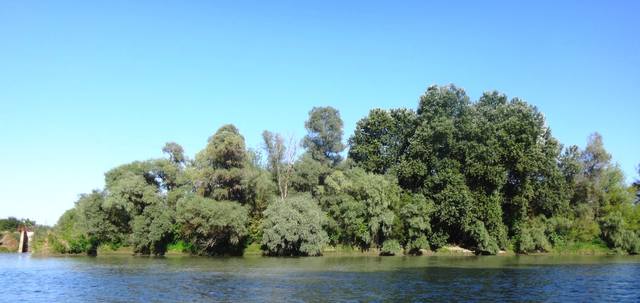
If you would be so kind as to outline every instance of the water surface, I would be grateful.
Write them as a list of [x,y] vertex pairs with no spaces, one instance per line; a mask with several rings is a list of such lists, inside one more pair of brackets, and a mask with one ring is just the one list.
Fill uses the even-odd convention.
[[323,302],[327,301],[422,302],[426,301],[449,302],[462,301],[475,302],[498,301],[539,302],[597,301],[602,302],[640,302],[640,257],[629,256],[607,257],[498,256],[494,257],[359,257],[329,256],[313,258],[270,258],[257,256],[230,258],[175,257],[159,258],[116,256],[80,257],[38,257],[25,254],[0,254],[0,285],[4,286],[0,298],[2,302],[207,302],[215,301],[232,302]]

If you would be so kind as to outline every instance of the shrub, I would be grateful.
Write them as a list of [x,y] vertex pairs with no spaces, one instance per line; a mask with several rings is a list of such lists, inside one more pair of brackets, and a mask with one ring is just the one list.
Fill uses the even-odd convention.
[[541,217],[531,220],[526,223],[519,226],[519,231],[516,237],[516,252],[520,253],[539,252],[547,252],[551,250],[551,245],[545,232],[546,230],[546,225]]
[[248,220],[248,210],[237,202],[225,201],[218,201],[194,195],[188,195],[181,199],[177,204],[176,219],[180,232],[181,237],[189,242],[192,246],[192,253],[203,255],[241,255],[244,249],[245,239],[248,234],[247,226]]
[[408,253],[415,254],[419,253],[421,249],[429,249],[429,242],[426,235],[431,234],[430,216],[433,209],[433,204],[425,199],[422,195],[418,195],[402,194],[401,199],[402,205],[399,210],[399,215],[396,224],[399,230],[395,232],[396,236],[402,239],[402,243],[406,246]]
[[476,249],[476,253],[481,254],[489,254],[493,255],[497,254],[499,248],[497,243],[495,239],[490,236],[483,222],[479,221],[475,221],[471,226],[467,228],[467,233],[468,232],[473,242],[475,242]]
[[391,239],[384,241],[380,253],[381,256],[393,256],[402,252],[402,247],[398,241],[394,239]]
[[290,197],[285,200],[279,200],[268,206],[264,213],[264,220],[262,226],[263,231],[262,244],[262,248],[267,255],[290,256],[310,256],[321,255],[323,246],[328,242],[328,237],[326,233],[323,229],[323,225],[326,221],[325,215],[322,211],[317,203],[308,195],[300,195],[302,196]]
[[638,254],[640,251],[640,239],[636,233],[626,228],[624,218],[620,212],[613,212],[600,220],[603,240],[612,248],[624,251],[631,254]]

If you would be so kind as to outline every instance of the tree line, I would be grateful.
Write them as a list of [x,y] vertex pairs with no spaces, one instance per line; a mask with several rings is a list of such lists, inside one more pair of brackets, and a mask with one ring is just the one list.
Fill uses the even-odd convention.
[[421,97],[416,109],[373,109],[357,123],[354,133],[348,139],[348,154],[344,160],[343,122],[338,111],[331,107],[314,107],[305,123],[307,134],[301,143],[266,129],[263,134],[263,151],[248,149],[238,129],[231,124],[220,127],[208,140],[206,147],[190,159],[176,142],[164,145],[165,158],[134,162],[116,167],[105,174],[105,188],[81,195],[73,208],[64,213],[48,236],[47,242],[56,252],[96,254],[98,246],[131,246],[138,255],[163,255],[171,244],[180,243],[185,251],[200,255],[241,255],[249,243],[259,243],[265,254],[277,256],[320,255],[326,246],[346,245],[364,250],[377,249],[382,254],[415,254],[453,244],[471,249],[478,254],[495,254],[504,249],[520,253],[543,252],[568,243],[602,243],[617,251],[634,254],[640,251],[640,208],[637,204],[639,183],[628,186],[621,171],[604,147],[602,137],[596,133],[589,137],[585,148],[561,145],[552,135],[543,115],[537,108],[517,98],[511,99],[498,92],[485,93],[474,103],[460,87],[450,86],[430,86]]

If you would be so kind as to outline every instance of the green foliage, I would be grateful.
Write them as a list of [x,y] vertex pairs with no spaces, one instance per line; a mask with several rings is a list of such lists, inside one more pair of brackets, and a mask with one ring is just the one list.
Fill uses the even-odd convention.
[[[163,255],[171,247],[202,255],[240,254],[250,241],[255,248],[259,242],[268,255],[318,255],[324,245],[356,247],[360,249],[380,248],[383,254],[395,254],[402,248],[413,255],[427,248],[436,249],[451,244],[473,249],[478,254],[493,254],[512,247],[519,253],[547,252],[553,249],[601,251],[603,243],[620,252],[638,253],[640,245],[640,207],[637,203],[640,181],[629,187],[621,170],[604,147],[603,137],[596,133],[589,137],[586,147],[569,146],[563,150],[537,108],[517,98],[510,99],[498,92],[486,92],[474,103],[458,86],[430,86],[420,99],[417,109],[374,109],[358,122],[350,139],[349,159],[341,161],[343,125],[338,110],[330,107],[313,107],[305,124],[307,132],[302,144],[307,149],[298,159],[294,140],[286,145],[282,136],[267,131],[263,133],[266,161],[255,150],[247,150],[244,139],[234,125],[223,125],[209,139],[205,148],[190,161],[179,144],[168,142],[162,150],[168,158],[137,161],[119,166],[105,173],[105,189],[82,195],[73,209],[64,214],[52,230],[45,232],[43,245],[63,253],[96,253],[98,246],[131,246],[134,253]],[[0,230],[14,230],[21,224],[36,226],[34,222],[9,218],[0,221]]]
[[574,207],[575,216],[572,222],[571,227],[569,234],[569,239],[574,241],[581,242],[589,242],[596,238],[600,236],[600,228],[597,221],[594,220],[595,214],[593,208],[586,204],[581,203]]
[[35,227],[35,221],[34,221],[27,219],[18,219],[14,217],[8,217],[5,219],[0,219],[0,231],[16,231],[22,226],[31,227]]
[[205,149],[199,152],[196,156],[194,166],[190,172],[196,192],[202,196],[218,200],[245,201],[244,190],[243,192],[242,184],[244,173],[243,169],[248,161],[244,138],[235,126],[231,125],[224,125],[213,136],[209,138],[208,144]]
[[269,255],[288,256],[296,256],[300,255],[311,256],[321,255],[322,249],[326,244],[328,240],[327,235],[323,228],[326,219],[324,214],[317,203],[308,195],[298,195],[300,196],[290,197],[284,200],[279,199],[275,202],[271,203],[264,213],[262,245],[262,249]]
[[143,254],[164,255],[168,246],[174,238],[174,227],[175,215],[171,208],[168,208],[167,205],[156,204],[149,207],[145,208],[142,214],[134,218],[132,224],[132,237],[131,241],[135,253]]
[[349,152],[349,157],[355,161],[359,166],[370,172],[381,174],[388,172],[397,165],[400,158],[407,148],[409,137],[414,129],[417,120],[415,112],[404,109],[390,110],[374,109],[370,111],[368,116],[358,121],[354,134],[349,140],[350,147]]
[[151,205],[160,203],[160,198],[156,187],[147,183],[142,176],[131,173],[126,173],[121,176],[108,187],[108,193],[104,203],[104,207],[111,210],[113,214],[116,214],[121,217],[114,218],[114,222],[117,222],[124,231],[129,231],[128,223],[131,218],[141,214],[146,207]]
[[475,220],[469,227],[468,226],[466,231],[470,236],[475,245],[476,252],[480,254],[496,254],[499,250],[498,244],[497,244],[495,239],[489,234],[483,222]]
[[537,217],[539,218],[532,219],[525,223],[521,223],[518,227],[518,233],[516,237],[515,246],[516,252],[521,253],[542,252],[546,252],[550,251],[552,247],[548,239],[546,232],[546,225],[543,217]]
[[309,117],[305,124],[308,134],[304,137],[303,145],[310,154],[312,158],[325,164],[336,165],[341,159],[340,153],[344,150],[345,146],[342,142],[343,130],[343,122],[340,116],[339,111],[331,107],[314,107],[309,113]]
[[248,211],[246,207],[242,206],[236,202],[228,201],[217,201],[195,195],[187,195],[178,202],[176,212],[176,220],[180,230],[181,237],[189,242],[193,247],[192,253],[203,255],[222,255],[227,254],[234,255],[241,254],[244,248],[246,236],[248,235],[247,225],[248,221]]
[[299,192],[310,192],[315,193],[318,186],[324,184],[324,181],[328,175],[332,172],[331,168],[326,164],[314,159],[310,154],[304,154],[299,161],[296,162],[294,166],[294,173],[291,180],[292,188]]
[[80,220],[79,215],[76,209],[72,209],[65,212],[58,221],[54,229],[55,233],[51,235],[49,242],[54,252],[61,253],[66,253],[77,254],[81,253],[94,254],[97,247],[97,241],[88,238],[85,232],[79,224],[77,224]]
[[186,158],[184,154],[184,149],[178,144],[174,142],[169,142],[165,144],[165,145],[162,149],[163,153],[166,153],[169,157],[170,161],[175,164],[180,165],[184,164],[186,160]]
[[392,256],[398,254],[399,254],[403,251],[402,247],[398,241],[394,239],[387,239],[389,240],[385,240],[380,250],[380,255],[385,256]]
[[289,191],[289,187],[293,177],[295,160],[297,148],[295,140],[291,139],[288,145],[285,142],[283,137],[279,134],[270,132],[265,130],[263,133],[264,148],[267,153],[267,167],[276,182],[281,199],[285,199],[288,195]]
[[432,202],[425,199],[423,195],[417,194],[403,193],[400,198],[400,205],[396,206],[398,214],[396,224],[399,225],[399,230],[395,232],[396,236],[402,238],[401,242],[406,248],[409,253],[414,254],[420,253],[420,249],[429,249],[429,243],[428,238],[431,233],[431,229],[430,218],[434,207]]
[[384,176],[367,173],[360,168],[347,170],[346,172],[336,171],[327,178],[319,196],[323,208],[330,216],[336,225],[335,235],[341,242],[367,249],[372,246],[380,247],[385,239],[391,235],[395,217],[392,206],[399,203],[400,195],[400,189],[393,179]]
[[188,243],[182,240],[178,240],[178,241],[172,243],[168,245],[167,250],[167,251],[172,252],[188,252],[196,250],[194,249],[190,243]]
[[603,238],[611,248],[613,248],[627,252],[632,254],[636,254],[640,253],[640,237],[633,231],[628,229],[622,214],[616,211],[609,214],[601,219],[600,224]]
[[266,208],[269,202],[276,196],[277,188],[273,181],[270,177],[269,173],[257,167],[250,166],[244,169],[244,176],[241,183],[244,192],[245,202],[250,208],[252,217],[261,217],[262,213]]

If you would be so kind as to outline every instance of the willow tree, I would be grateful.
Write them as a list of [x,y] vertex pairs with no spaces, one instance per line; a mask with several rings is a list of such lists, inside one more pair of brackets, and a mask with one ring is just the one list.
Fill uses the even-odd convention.
[[229,124],[219,128],[215,134],[209,138],[208,143],[204,150],[200,151],[196,156],[192,173],[193,183],[197,191],[201,196],[219,200],[243,201],[244,197],[242,188],[243,172],[247,160],[247,156],[244,138],[235,126]]

